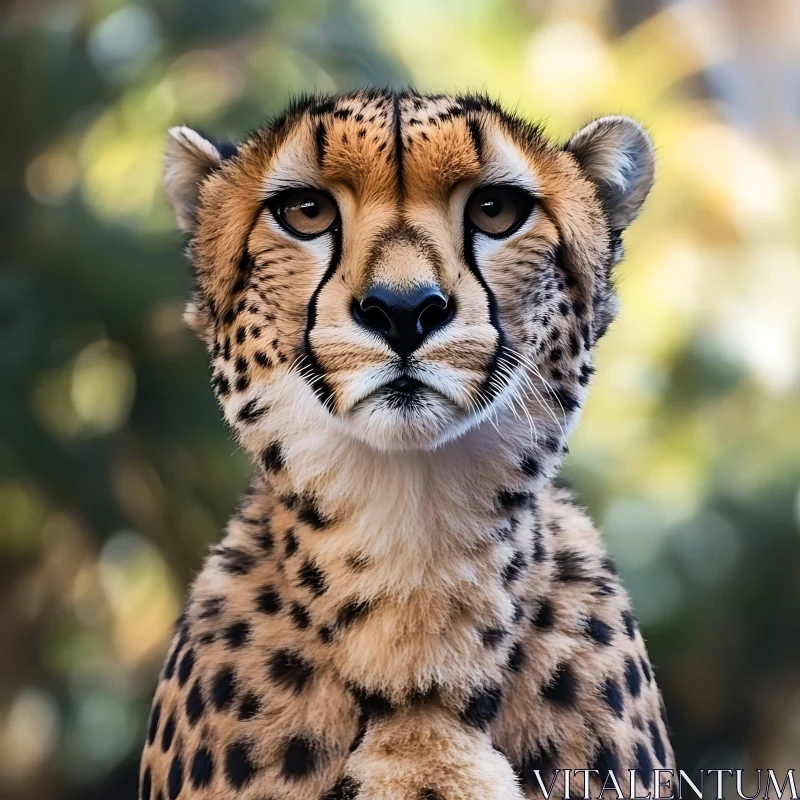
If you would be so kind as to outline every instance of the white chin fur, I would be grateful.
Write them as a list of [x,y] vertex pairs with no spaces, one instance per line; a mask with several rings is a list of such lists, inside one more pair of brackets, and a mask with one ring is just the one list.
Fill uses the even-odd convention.
[[345,418],[345,427],[351,435],[372,449],[383,452],[394,452],[414,450],[433,450],[461,433],[464,413],[448,400],[428,390],[424,390],[413,402],[407,405],[391,402],[385,394],[381,393],[369,397],[357,405]]

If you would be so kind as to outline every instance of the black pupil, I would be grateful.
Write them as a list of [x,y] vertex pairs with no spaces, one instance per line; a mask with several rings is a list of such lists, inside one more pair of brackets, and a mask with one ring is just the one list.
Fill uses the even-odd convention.
[[319,215],[320,209],[319,204],[314,199],[310,199],[299,202],[298,207],[306,217],[312,219]]
[[502,205],[498,199],[494,198],[490,198],[482,202],[480,206],[484,214],[492,219],[502,212]]

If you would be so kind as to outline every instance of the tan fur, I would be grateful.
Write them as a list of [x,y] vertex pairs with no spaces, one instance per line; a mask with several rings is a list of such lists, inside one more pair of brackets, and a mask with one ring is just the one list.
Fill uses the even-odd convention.
[[[207,169],[194,206],[177,212],[196,222],[189,246],[199,285],[187,316],[210,347],[216,392],[228,423],[259,465],[249,493],[195,582],[154,700],[151,738],[142,754],[142,798],[215,798],[508,800],[540,796],[534,769],[549,786],[553,769],[614,768],[626,787],[627,770],[674,766],[654,680],[625,594],[592,524],[552,482],[590,379],[593,347],[614,313],[609,274],[619,255],[609,221],[619,210],[601,190],[602,165],[591,160],[592,132],[576,139],[582,150],[561,150],[486,100],[372,92],[306,103],[240,146],[235,156]],[[455,306],[455,317],[402,362],[379,336],[354,324],[350,309],[374,283],[401,288],[433,283]],[[472,190],[487,184],[517,185],[538,197],[529,218],[507,239],[465,238],[463,213]],[[262,204],[266,196],[293,186],[325,189],[338,204],[342,229],[309,241],[291,237]],[[408,371],[427,386],[411,410],[387,404],[381,387]],[[167,174],[192,176],[204,153],[182,151]],[[649,184],[621,197],[626,216],[642,201]],[[172,194],[180,203],[193,195],[178,185]],[[554,796],[564,796],[562,771]]]

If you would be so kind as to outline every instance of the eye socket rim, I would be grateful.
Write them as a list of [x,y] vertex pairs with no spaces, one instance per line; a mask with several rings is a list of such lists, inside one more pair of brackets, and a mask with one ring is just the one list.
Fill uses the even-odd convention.
[[[315,239],[338,230],[341,220],[340,210],[333,195],[328,191],[312,186],[300,186],[284,189],[266,200],[265,204],[278,224],[288,233],[295,238],[307,241]],[[294,228],[285,218],[285,208],[287,199],[297,193],[313,193],[324,197],[330,201],[335,211],[334,217],[330,224],[322,231],[315,233],[305,233]]]
[[[529,218],[537,202],[538,198],[522,187],[512,184],[485,184],[475,188],[468,198],[464,208],[465,225],[471,234],[479,233],[491,239],[500,240],[507,238],[516,233],[519,229]],[[498,233],[491,233],[479,227],[471,218],[469,213],[472,202],[478,194],[491,190],[495,191],[502,190],[510,191],[517,197],[524,200],[518,207],[517,215],[511,225],[503,231]]]

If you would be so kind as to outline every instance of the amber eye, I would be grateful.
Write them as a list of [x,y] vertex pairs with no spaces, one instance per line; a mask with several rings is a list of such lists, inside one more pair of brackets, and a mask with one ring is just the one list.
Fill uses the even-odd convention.
[[270,207],[279,223],[292,234],[301,238],[312,238],[320,235],[328,231],[338,219],[338,209],[333,199],[322,191],[301,189],[289,191],[280,195],[270,203]]
[[466,218],[472,226],[488,236],[498,238],[508,235],[518,228],[529,216],[534,200],[529,194],[515,187],[505,186],[479,188],[470,198],[466,207]]

